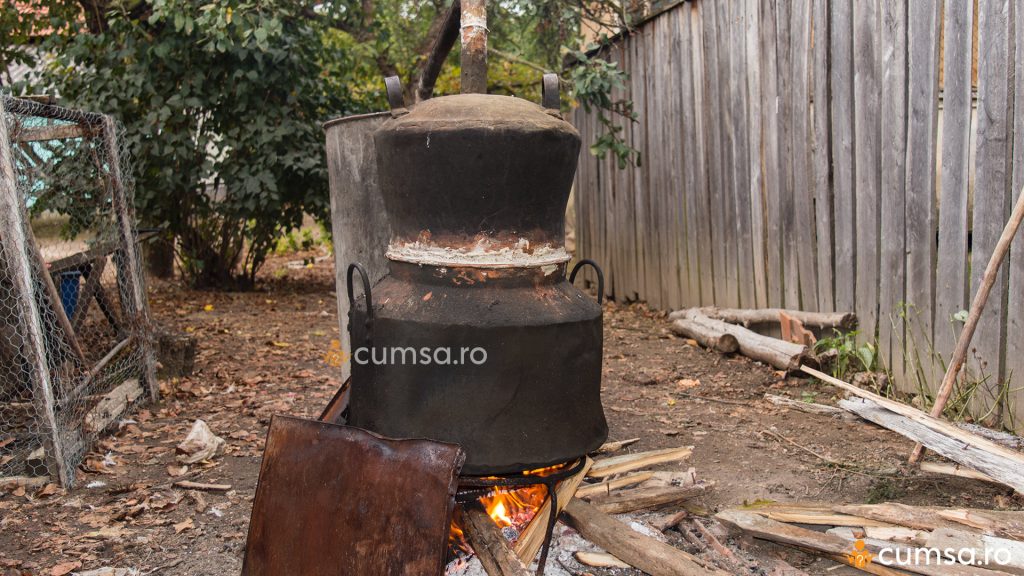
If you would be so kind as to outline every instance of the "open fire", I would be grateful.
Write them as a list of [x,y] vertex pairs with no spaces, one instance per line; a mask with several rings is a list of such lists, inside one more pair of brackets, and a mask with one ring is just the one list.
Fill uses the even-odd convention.
[[[501,528],[502,533],[513,547],[543,506],[548,496],[546,487],[541,483],[517,488],[495,486],[485,495],[476,500],[496,525]],[[472,548],[467,539],[463,530],[462,505],[455,507],[449,537],[449,562],[447,574],[457,574],[473,555]],[[522,476],[534,476],[541,478],[565,469],[567,465],[557,465],[523,472]],[[496,482],[500,480],[497,476],[493,478]]]

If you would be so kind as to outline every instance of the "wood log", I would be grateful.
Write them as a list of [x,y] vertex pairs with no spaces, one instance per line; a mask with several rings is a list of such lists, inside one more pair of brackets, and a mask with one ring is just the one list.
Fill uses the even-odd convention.
[[708,566],[697,558],[668,544],[659,541],[635,531],[625,524],[601,512],[591,505],[579,499],[573,499],[565,509],[567,522],[584,537],[630,565],[653,576],[728,576],[727,572]]
[[984,474],[1019,491],[1024,491],[1024,455],[1017,453],[931,417],[921,412],[913,418],[906,414],[898,414],[872,400],[861,398],[840,401],[839,406],[868,420],[922,444],[944,457]]
[[[742,309],[720,308],[714,306],[699,308],[700,313],[710,318],[744,326],[759,324],[780,323],[780,312],[796,319],[805,326],[811,326],[821,328],[831,328],[843,330],[851,330],[857,327],[857,319],[855,314],[851,312],[840,313],[810,312],[777,308],[751,309]],[[669,315],[670,319],[684,316],[687,310],[680,310]]]
[[[727,510],[716,515],[717,519],[736,529],[754,537],[819,553],[834,560],[873,574],[894,575],[900,572],[877,563],[870,563],[859,566],[854,564],[848,555],[855,550],[852,541],[834,534],[823,533],[775,521],[753,513],[739,510]],[[976,569],[972,567],[940,565],[929,565],[925,563],[899,565],[902,570],[929,576],[978,576]],[[865,542],[867,550],[876,555],[879,549],[869,542]],[[992,571],[985,576],[1005,576],[1006,572]]]
[[[781,370],[796,370],[809,355],[808,347],[762,335],[740,326],[709,318],[700,313],[699,309],[689,309],[680,317],[674,318],[672,330],[678,333],[681,329],[680,322],[685,326],[700,326],[703,334],[707,335],[728,334],[736,339],[739,353],[752,359],[760,361]],[[693,335],[687,334],[695,339],[700,340]]]
[[911,406],[894,401],[854,386],[804,365],[803,371],[847,391],[865,400],[861,402],[846,400],[840,402],[840,406],[878,424],[916,441],[921,442],[944,457],[983,473],[1019,491],[1024,491],[1024,454],[1016,452],[982,437],[967,432],[949,423],[933,417]]
[[133,378],[124,382],[103,396],[97,404],[85,415],[84,426],[88,433],[98,433],[104,430],[119,418],[144,392],[138,379]]
[[461,39],[462,43],[461,54],[461,92],[465,94],[472,93],[487,94],[487,25],[486,0],[461,0]]
[[464,517],[466,521],[466,532],[473,550],[489,576],[530,576],[528,570],[510,548],[500,529],[493,521],[486,512],[476,507],[467,507],[464,512]]
[[668,487],[640,488],[622,491],[612,495],[591,497],[591,503],[602,512],[610,514],[619,514],[632,512],[640,510],[649,510],[661,508],[694,498],[703,494],[714,486],[714,482],[704,482],[688,486]]
[[806,413],[824,415],[850,421],[856,421],[860,419],[849,412],[837,407],[821,404],[801,401],[778,395],[768,393],[763,397],[766,401],[774,405]]
[[739,344],[735,336],[731,335],[716,324],[707,324],[698,319],[680,318],[673,321],[671,328],[673,332],[681,336],[691,338],[696,341],[702,346],[722,354],[734,353],[739,350]]
[[658,464],[680,460],[687,458],[692,454],[692,445],[683,447],[650,451],[623,455],[595,461],[586,476],[594,478],[603,478],[652,466]]
[[598,483],[585,485],[580,487],[574,495],[578,498],[587,498],[594,496],[605,494],[610,494],[614,490],[640,484],[654,477],[654,473],[649,471],[629,475]]
[[[545,502],[518,539],[514,548],[514,552],[524,564],[529,565],[533,560],[542,546],[551,513],[551,500],[545,498]],[[555,512],[556,519],[576,492],[593,464],[591,459],[587,458],[582,469],[575,475],[560,482],[556,488],[558,508]]]

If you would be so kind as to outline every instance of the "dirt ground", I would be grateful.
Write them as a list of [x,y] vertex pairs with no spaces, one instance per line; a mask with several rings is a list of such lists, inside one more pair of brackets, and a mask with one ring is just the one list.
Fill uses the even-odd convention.
[[[50,488],[35,493],[20,491],[0,493],[0,575],[61,575],[104,567],[134,569],[143,574],[218,575],[239,573],[266,428],[273,413],[316,417],[340,383],[337,371],[324,361],[338,332],[332,267],[328,259],[310,268],[288,267],[295,256],[274,259],[264,271],[259,290],[246,293],[196,292],[168,283],[151,283],[150,300],[155,319],[164,326],[193,334],[200,345],[194,376],[162,382],[163,400],[125,421],[79,472],[77,487],[66,493]],[[790,378],[742,357],[725,357],[700,349],[669,333],[667,320],[639,305],[608,304],[605,310],[605,353],[603,399],[613,439],[642,438],[630,449],[643,450],[691,444],[696,448],[684,467],[694,466],[700,477],[717,483],[701,504],[708,512],[761,499],[782,501],[809,500],[837,503],[896,501],[914,504],[1015,508],[1021,504],[1010,491],[969,481],[917,476],[899,470],[911,443],[874,425],[776,408],[762,399],[766,392],[831,404],[835,390],[802,378]],[[175,462],[175,448],[199,417],[228,442],[226,452],[208,464],[181,470]],[[751,553],[779,556],[812,574],[853,574],[853,570],[785,549],[760,544]],[[182,491],[171,485],[179,479],[232,485],[227,492]],[[837,470],[820,457],[859,465],[857,472]]]

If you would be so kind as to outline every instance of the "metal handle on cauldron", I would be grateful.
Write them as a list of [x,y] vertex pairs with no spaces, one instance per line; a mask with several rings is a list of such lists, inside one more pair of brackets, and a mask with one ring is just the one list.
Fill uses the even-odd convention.
[[599,305],[603,304],[604,284],[604,279],[603,272],[595,261],[588,259],[583,259],[578,262],[571,271],[569,278],[569,283],[574,283],[577,274],[584,265],[590,265],[596,271],[598,278],[598,293],[597,300]]
[[353,274],[356,270],[360,273],[367,305],[367,318],[366,322],[367,340],[369,341],[371,336],[373,320],[372,299],[370,283],[368,275],[363,266],[358,263],[351,263],[347,270],[347,277],[346,282],[347,294],[350,304],[350,308],[355,308],[355,298],[353,290]]

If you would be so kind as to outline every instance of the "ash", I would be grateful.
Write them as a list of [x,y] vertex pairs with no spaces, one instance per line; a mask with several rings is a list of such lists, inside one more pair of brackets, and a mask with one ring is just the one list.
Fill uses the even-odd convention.
[[[596,569],[577,562],[573,554],[577,552],[604,552],[604,550],[584,538],[573,529],[558,522],[555,527],[545,573],[545,576],[575,576],[598,573],[610,576],[617,575],[625,576],[643,573],[637,570],[627,569]],[[448,564],[445,571],[445,576],[488,576],[478,559],[474,555],[457,559]],[[617,518],[632,529],[643,534],[665,542],[666,538],[661,532],[651,526],[646,520],[656,518],[658,515],[642,514],[617,515]],[[530,573],[535,573],[537,569],[536,560],[529,568]]]

